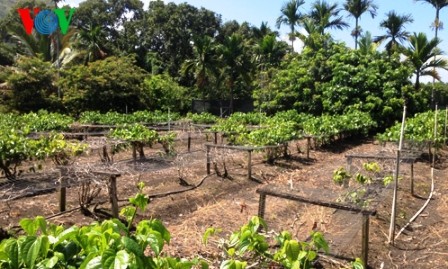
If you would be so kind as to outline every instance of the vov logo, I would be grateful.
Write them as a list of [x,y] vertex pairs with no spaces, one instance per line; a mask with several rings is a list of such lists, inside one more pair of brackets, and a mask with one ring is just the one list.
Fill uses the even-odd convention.
[[71,8],[69,11],[68,18],[66,17],[65,10],[61,8],[50,10],[42,10],[41,12],[39,8],[33,8],[34,19],[31,17],[31,8],[19,8],[17,10],[21,18],[24,27],[27,34],[30,35],[34,27],[38,33],[45,35],[49,35],[56,31],[59,26],[63,35],[67,33],[72,16],[75,11],[75,8]]

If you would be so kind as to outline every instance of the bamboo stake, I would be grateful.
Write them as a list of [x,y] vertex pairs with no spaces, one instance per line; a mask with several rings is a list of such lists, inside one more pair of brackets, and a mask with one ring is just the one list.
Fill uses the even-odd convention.
[[405,123],[406,115],[406,106],[404,106],[403,109],[403,114],[401,130],[399,143],[397,152],[396,163],[396,167],[394,173],[394,181],[395,181],[393,193],[393,197],[391,213],[391,218],[389,231],[388,242],[389,244],[393,245],[394,243],[395,226],[396,212],[397,195],[398,185],[399,170],[400,162],[400,156],[402,148],[404,132]]
[[[445,116],[444,131],[444,143],[446,146],[447,134],[447,125],[448,111],[448,107],[447,105],[445,112]],[[437,113],[437,110],[436,111]]]
[[[397,234],[395,238],[396,240],[400,234],[421,214],[428,205],[432,198],[434,191],[435,187],[434,180],[434,174],[435,156],[436,152],[435,152],[432,159],[431,176],[431,191],[426,202],[425,203],[420,209],[402,228]],[[434,145],[437,138],[438,121],[437,123],[437,121],[438,109],[436,104],[435,111],[435,116],[434,137]]]

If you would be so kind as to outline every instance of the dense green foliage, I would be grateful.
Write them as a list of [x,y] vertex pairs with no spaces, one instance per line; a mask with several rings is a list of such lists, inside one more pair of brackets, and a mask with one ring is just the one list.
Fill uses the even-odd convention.
[[58,90],[54,85],[56,70],[52,67],[51,63],[36,57],[20,57],[16,63],[16,67],[15,71],[11,73],[6,80],[12,90],[12,107],[20,111],[28,112],[31,111],[36,111],[40,109],[56,110],[56,109],[60,108],[60,103],[58,100]]
[[[438,111],[437,124],[437,138],[434,137],[435,121],[435,111],[430,111],[416,114],[415,117],[407,118],[405,122],[404,135],[404,139],[417,142],[424,142],[433,141],[439,146],[446,141],[447,137],[445,125],[447,124],[446,119],[445,110]],[[383,133],[378,135],[377,138],[381,141],[399,141],[400,137],[401,127],[401,122],[397,122],[396,124],[389,128]]]
[[377,127],[375,123],[367,112],[352,111],[342,115],[330,115],[314,116],[307,114],[301,114],[294,110],[280,112],[271,117],[258,113],[235,113],[226,119],[221,119],[211,129],[222,132],[228,136],[228,141],[233,144],[262,146],[267,145],[278,145],[301,137],[304,135],[310,135],[320,139],[322,143],[327,143],[336,138],[340,138],[354,136],[364,136]]
[[[67,164],[72,156],[82,153],[85,148],[82,144],[66,141],[62,134],[52,133],[34,138],[29,136],[31,132],[52,131],[56,131],[67,130],[72,121],[70,117],[54,113],[49,113],[45,111],[39,111],[39,113],[31,113],[20,116],[12,114],[6,114],[1,117],[0,122],[0,171],[9,179],[13,179],[20,173],[16,168],[25,161],[37,161],[50,158],[58,165]],[[37,163],[33,163],[30,169],[34,170],[41,167]]]
[[168,109],[172,112],[183,112],[187,111],[190,107],[191,101],[190,95],[187,88],[181,86],[176,82],[167,73],[162,75],[151,75],[145,79],[143,85],[144,89],[144,93],[148,96],[148,101],[146,105],[152,110],[160,110],[167,111]]
[[65,70],[59,84],[64,93],[63,101],[70,112],[79,112],[87,110],[98,110],[104,112],[112,110],[123,112],[127,111],[134,111],[148,108],[148,100],[149,96],[144,92],[143,83],[146,73],[144,70],[137,67],[131,58],[123,57],[110,57],[104,60],[93,62],[86,66],[82,65],[75,66]]
[[340,44],[332,43],[329,48],[314,51],[305,49],[302,53],[289,61],[278,72],[270,85],[254,92],[263,110],[274,112],[280,109],[295,109],[302,112],[318,115],[322,113],[337,114],[347,113],[353,109],[368,112],[380,127],[389,125],[400,116],[401,107],[406,102],[417,111],[427,106],[421,93],[411,92],[409,79],[412,70],[400,62],[398,56],[389,57],[387,54],[376,52],[364,55],[359,51],[350,50]]
[[97,111],[86,111],[81,113],[78,121],[83,124],[91,124],[116,125],[137,123],[146,124],[150,124],[165,123],[169,121],[173,121],[180,118],[180,114],[170,112],[170,113],[158,111],[137,111],[131,114],[126,114],[114,112],[101,113]]
[[[233,112],[233,99],[254,98],[257,108],[268,115],[284,110],[295,109],[298,113],[340,115],[355,110],[369,113],[379,129],[384,129],[400,118],[401,107],[406,104],[412,114],[427,110],[430,100],[427,87],[416,91],[409,81],[413,73],[438,77],[431,67],[416,65],[427,60],[422,53],[411,53],[414,45],[406,46],[404,38],[410,35],[403,27],[413,18],[391,12],[382,21],[381,25],[387,33],[383,35],[391,44],[402,43],[408,50],[409,61],[402,60],[394,51],[378,52],[379,43],[374,45],[371,37],[361,34],[358,19],[366,12],[376,15],[375,1],[346,1],[343,10],[340,4],[315,1],[307,11],[302,9],[303,1],[286,1],[276,24],[289,26],[291,43],[298,37],[305,45],[300,53],[293,52],[284,41],[278,41],[279,34],[264,23],[257,27],[245,22],[230,21],[222,22],[220,15],[204,8],[197,8],[187,3],[178,4],[152,0],[146,10],[140,0],[95,1],[87,0],[79,4],[71,23],[72,27],[66,35],[56,34],[48,38],[36,32],[26,35],[15,8],[36,6],[47,8],[56,3],[25,0],[17,3],[0,22],[1,35],[0,65],[16,65],[2,70],[0,80],[8,82],[2,86],[13,91],[2,93],[1,110],[36,111],[43,108],[49,111],[65,111],[76,117],[83,111],[118,112],[132,112],[140,110],[158,110],[185,113],[189,111],[191,100],[199,98],[222,99],[229,104],[228,111]],[[360,49],[350,49],[343,43],[335,41],[327,29],[345,30],[348,24],[343,15],[346,10],[355,20],[355,28],[352,33],[359,42]],[[438,67],[446,68],[444,61],[438,61]],[[15,54],[28,56],[16,59]],[[59,76],[55,67],[61,67]],[[305,31],[296,31],[300,26]],[[424,36],[420,32],[413,36]],[[399,25],[388,23],[398,21]]]
[[189,113],[187,114],[187,118],[192,120],[193,123],[200,124],[213,124],[217,122],[218,121],[218,117],[207,112],[203,112],[205,113],[196,114],[198,113]]
[[[171,257],[163,253],[164,246],[170,243],[171,239],[170,233],[160,220],[154,219],[141,221],[132,226],[138,210],[144,211],[150,200],[142,194],[143,184],[139,184],[140,192],[130,199],[131,206],[124,207],[119,214],[126,220],[127,225],[119,219],[106,220],[100,223],[95,222],[83,227],[74,226],[67,228],[49,223],[41,216],[34,219],[22,219],[19,224],[25,233],[17,238],[11,238],[4,240],[0,243],[0,266],[5,269],[24,268],[134,268],[163,269],[177,268],[181,269],[200,268],[209,268],[209,264],[204,260],[198,258],[188,259],[176,257]],[[329,251],[328,245],[320,232],[312,232],[310,241],[302,242],[293,239],[291,233],[283,231],[275,238],[278,245],[274,250],[269,247],[270,238],[260,233],[260,228],[268,229],[263,220],[257,217],[252,217],[250,221],[235,232],[230,237],[222,246],[224,259],[220,263],[220,268],[227,269],[246,268],[249,262],[259,262],[260,269],[269,265],[280,264],[287,268],[311,268],[319,250]],[[218,231],[214,228],[209,228],[204,235],[205,244],[209,237]]]
[[[117,219],[107,220],[100,223],[96,222],[83,227],[73,226],[67,229],[62,226],[48,223],[41,216],[34,219],[22,219],[20,224],[26,235],[4,240],[0,243],[0,267],[9,269],[18,268],[147,268],[151,269],[190,268],[198,264],[203,268],[208,268],[207,264],[203,261],[196,259],[189,261],[185,259],[167,257],[161,254],[165,245],[170,243],[171,238],[170,234],[161,221],[154,219],[141,221],[132,227],[137,210],[144,210],[150,200],[140,192],[135,197],[130,198],[131,206],[125,207],[121,212],[122,216],[126,219],[127,225]],[[146,252],[147,248],[151,250],[151,256]],[[144,185],[140,185],[141,190]]]

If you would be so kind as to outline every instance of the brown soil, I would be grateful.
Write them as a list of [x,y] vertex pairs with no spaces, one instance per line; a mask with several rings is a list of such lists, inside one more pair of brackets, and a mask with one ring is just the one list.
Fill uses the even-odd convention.
[[[187,152],[186,136],[184,132],[176,143],[177,156],[165,156],[161,147],[145,148],[146,159],[132,162],[130,150],[115,155],[113,165],[109,168],[122,173],[118,180],[118,195],[121,207],[136,191],[136,182],[143,181],[146,185],[144,192],[149,195],[169,193],[188,189],[185,183],[196,185],[203,180],[203,184],[196,189],[152,199],[148,210],[139,215],[139,219],[160,218],[171,232],[172,240],[165,252],[170,255],[184,257],[202,257],[215,265],[221,254],[214,239],[206,247],[201,243],[202,235],[209,226],[223,229],[220,236],[226,238],[258,212],[258,198],[257,189],[268,184],[286,187],[302,195],[332,202],[345,191],[332,182],[332,174],[335,169],[346,166],[345,155],[349,153],[374,153],[385,148],[368,139],[337,142],[327,147],[311,151],[311,160],[304,157],[305,141],[296,141],[289,144],[289,158],[280,158],[272,165],[266,163],[262,152],[253,153],[253,180],[247,179],[247,152],[212,152],[212,160],[216,161],[219,174],[224,172],[223,159],[230,177],[223,178],[213,174],[206,178],[205,138],[203,134],[198,134],[193,141],[191,152]],[[371,202],[370,207],[377,210],[376,216],[370,218],[369,264],[371,268],[448,268],[448,229],[446,217],[448,213],[448,191],[446,151],[441,151],[434,174],[435,192],[427,208],[395,241],[393,246],[387,243],[392,199],[392,187],[377,189],[376,199]],[[267,197],[265,219],[269,227],[268,234],[272,235],[282,230],[289,230],[298,240],[305,240],[313,229],[322,232],[329,242],[331,254],[348,258],[361,257],[361,217],[357,214],[277,198]],[[21,218],[39,215],[51,216],[51,222],[67,225],[83,225],[110,215],[110,203],[99,204],[95,216],[84,216],[78,208],[79,187],[68,188],[67,213],[55,216],[58,212],[58,192],[50,190],[43,194],[18,199],[0,203],[0,228],[10,229],[17,225]],[[410,164],[401,164],[397,206],[396,233],[400,230],[425,202],[430,192],[431,181],[428,157],[423,156],[414,164],[415,190],[414,197],[410,191]],[[0,191],[9,190],[9,197],[13,197],[15,193],[24,193],[35,188],[36,178],[51,185],[57,177],[48,163],[46,173],[25,176],[27,184],[17,181],[15,185],[0,183]],[[342,268],[348,264],[346,260],[327,255],[321,262],[325,268]],[[78,168],[89,163],[99,163],[100,159],[96,153],[78,159]],[[98,181],[97,187],[102,189],[95,201],[107,201],[107,189],[104,182]],[[385,169],[390,170],[394,163],[378,162]],[[353,164],[355,170],[360,168],[361,164]],[[179,174],[185,181],[179,181]]]

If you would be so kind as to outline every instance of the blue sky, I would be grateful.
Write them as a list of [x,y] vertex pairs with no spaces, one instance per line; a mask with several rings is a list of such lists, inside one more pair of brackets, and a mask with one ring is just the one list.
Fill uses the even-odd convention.
[[[197,7],[203,7],[222,15],[223,21],[234,20],[241,22],[246,21],[255,26],[260,26],[263,21],[268,22],[268,26],[275,28],[276,19],[281,15],[280,10],[282,6],[287,0],[186,0],[176,0],[166,1],[164,2],[187,3]],[[364,31],[370,31],[373,36],[383,35],[385,31],[379,27],[380,22],[385,18],[385,14],[389,11],[394,10],[399,14],[411,14],[414,20],[413,24],[408,24],[406,28],[408,32],[425,32],[429,38],[434,37],[434,32],[429,25],[434,21],[435,11],[430,4],[422,2],[416,2],[413,0],[374,0],[376,4],[379,8],[376,16],[373,20],[367,12],[361,17],[360,24]],[[345,42],[350,47],[354,47],[354,41],[350,34],[351,30],[354,25],[354,18],[346,17],[347,22],[351,25],[349,29],[342,31],[338,30],[330,32],[335,39]],[[448,31],[442,30],[439,33],[439,37],[442,41],[440,47],[443,51],[448,52]],[[446,21],[448,26],[448,7],[441,11],[440,17],[442,22]],[[279,28],[283,39],[287,40],[288,27],[286,25]],[[307,13],[314,0],[305,0],[305,4],[301,11]],[[65,0],[65,3],[75,7],[82,0]],[[441,72],[443,81],[448,82],[448,72]],[[326,0],[330,3],[337,3],[341,6],[344,0]],[[149,0],[143,0],[146,10]],[[340,12],[345,16],[346,12]]]

